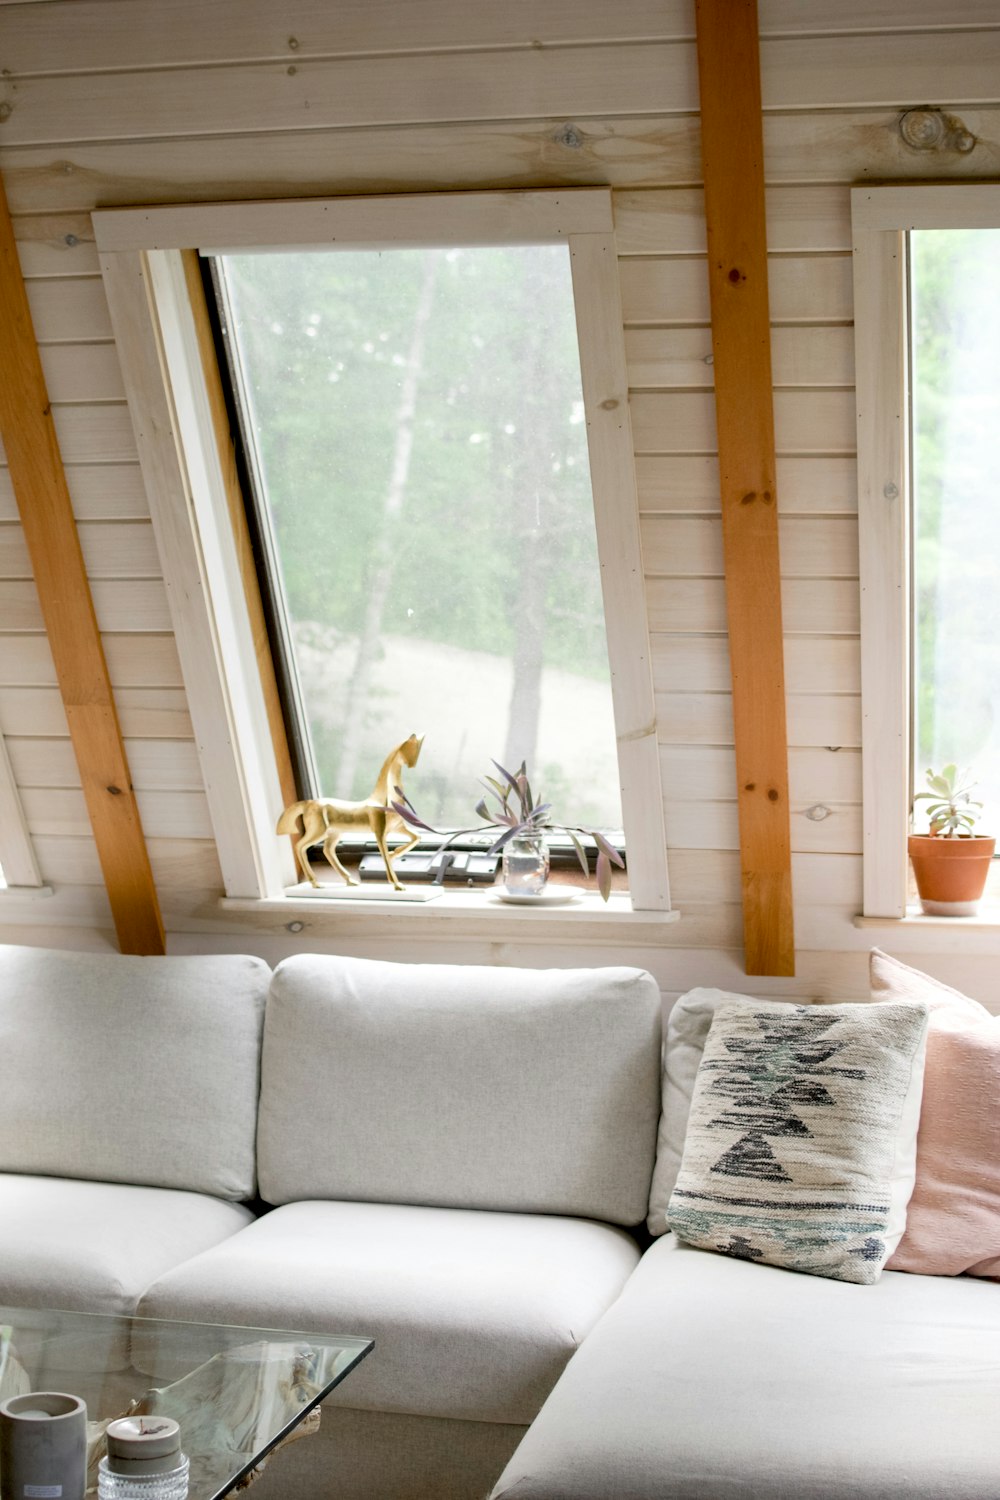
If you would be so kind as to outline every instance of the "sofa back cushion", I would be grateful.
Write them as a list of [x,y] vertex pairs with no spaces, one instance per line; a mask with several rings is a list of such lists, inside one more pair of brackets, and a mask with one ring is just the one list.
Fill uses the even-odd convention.
[[645,1211],[654,1155],[659,1107],[660,993],[651,975],[632,968],[549,970],[403,964],[334,957],[296,956],[279,965],[271,982],[264,1036],[258,1154],[260,1193],[271,1204],[308,1199],[345,1199],[577,1215],[628,1225],[638,1223]]
[[251,1196],[255,1189],[255,1130],[261,1032],[270,970],[260,959],[242,956],[140,957],[0,946],[0,1170],[195,1190],[233,1201]]

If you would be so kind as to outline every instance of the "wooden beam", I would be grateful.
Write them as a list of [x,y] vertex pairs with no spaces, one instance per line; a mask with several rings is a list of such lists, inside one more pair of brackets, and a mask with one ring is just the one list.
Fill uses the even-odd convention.
[[39,355],[3,183],[0,178],[0,324],[5,338],[0,370],[0,434],[4,446],[98,852],[121,950],[133,954],[162,954],[165,950],[163,925],[131,780]]
[[696,0],[702,141],[727,604],[738,785],[745,957],[747,974],[793,975],[795,963],[792,900],[788,781],[767,268],[760,76],[756,0]]

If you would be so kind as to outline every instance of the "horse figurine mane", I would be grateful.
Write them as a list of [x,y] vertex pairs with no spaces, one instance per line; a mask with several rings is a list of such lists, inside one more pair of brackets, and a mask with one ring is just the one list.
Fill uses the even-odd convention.
[[[306,855],[310,848],[321,844],[325,858],[349,886],[359,884],[336,856],[336,845],[344,834],[357,831],[370,832],[374,837],[385,864],[388,879],[396,890],[404,889],[393,868],[393,860],[413,847],[420,840],[390,804],[402,782],[402,768],[416,765],[424,737],[412,734],[386,756],[371,794],[362,802],[305,799],[286,806],[278,821],[275,832],[293,837],[296,863],[312,886],[319,886]],[[407,842],[390,851],[385,837],[399,833],[407,834]]]

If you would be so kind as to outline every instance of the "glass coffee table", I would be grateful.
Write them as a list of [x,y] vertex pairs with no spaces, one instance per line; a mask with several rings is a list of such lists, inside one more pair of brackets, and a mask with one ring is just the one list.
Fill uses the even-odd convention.
[[249,1482],[278,1444],[317,1430],[321,1402],[373,1348],[372,1340],[362,1337],[6,1307],[0,1304],[0,1401],[32,1391],[61,1391],[83,1398],[88,1408],[88,1493],[96,1493],[97,1465],[104,1452],[104,1432],[108,1422],[124,1415],[166,1415],[180,1423],[182,1450],[190,1459],[189,1500],[217,1500]]

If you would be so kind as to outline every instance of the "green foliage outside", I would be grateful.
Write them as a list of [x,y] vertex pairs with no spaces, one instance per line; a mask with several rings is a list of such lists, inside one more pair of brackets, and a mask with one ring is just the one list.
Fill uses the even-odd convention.
[[[501,249],[266,254],[224,258],[225,274],[269,514],[304,683],[320,787],[325,795],[364,796],[386,750],[412,730],[428,730],[424,756],[434,754],[434,723],[394,723],[390,690],[376,685],[385,640],[425,642],[522,662],[513,680],[528,741],[538,712],[539,670],[557,669],[605,685],[609,677],[567,250],[560,246]],[[527,743],[512,748],[549,792],[550,775],[578,787],[585,774]],[[438,816],[453,770],[427,762],[420,769],[438,782]],[[607,817],[606,801],[581,806],[578,795],[563,817]],[[462,696],[462,682],[427,682],[428,713],[440,692]],[[464,821],[475,792],[472,778],[460,790]],[[346,747],[344,722],[357,722],[361,743]],[[488,752],[499,759],[513,747],[500,741]],[[365,639],[375,635],[373,663],[365,660]]]
[[997,712],[1000,696],[1000,512],[997,483],[1000,472],[1000,230],[955,230],[911,233],[914,503],[914,768],[919,781],[927,766],[953,761],[970,768],[982,791],[990,824],[1000,799],[1000,729]]

